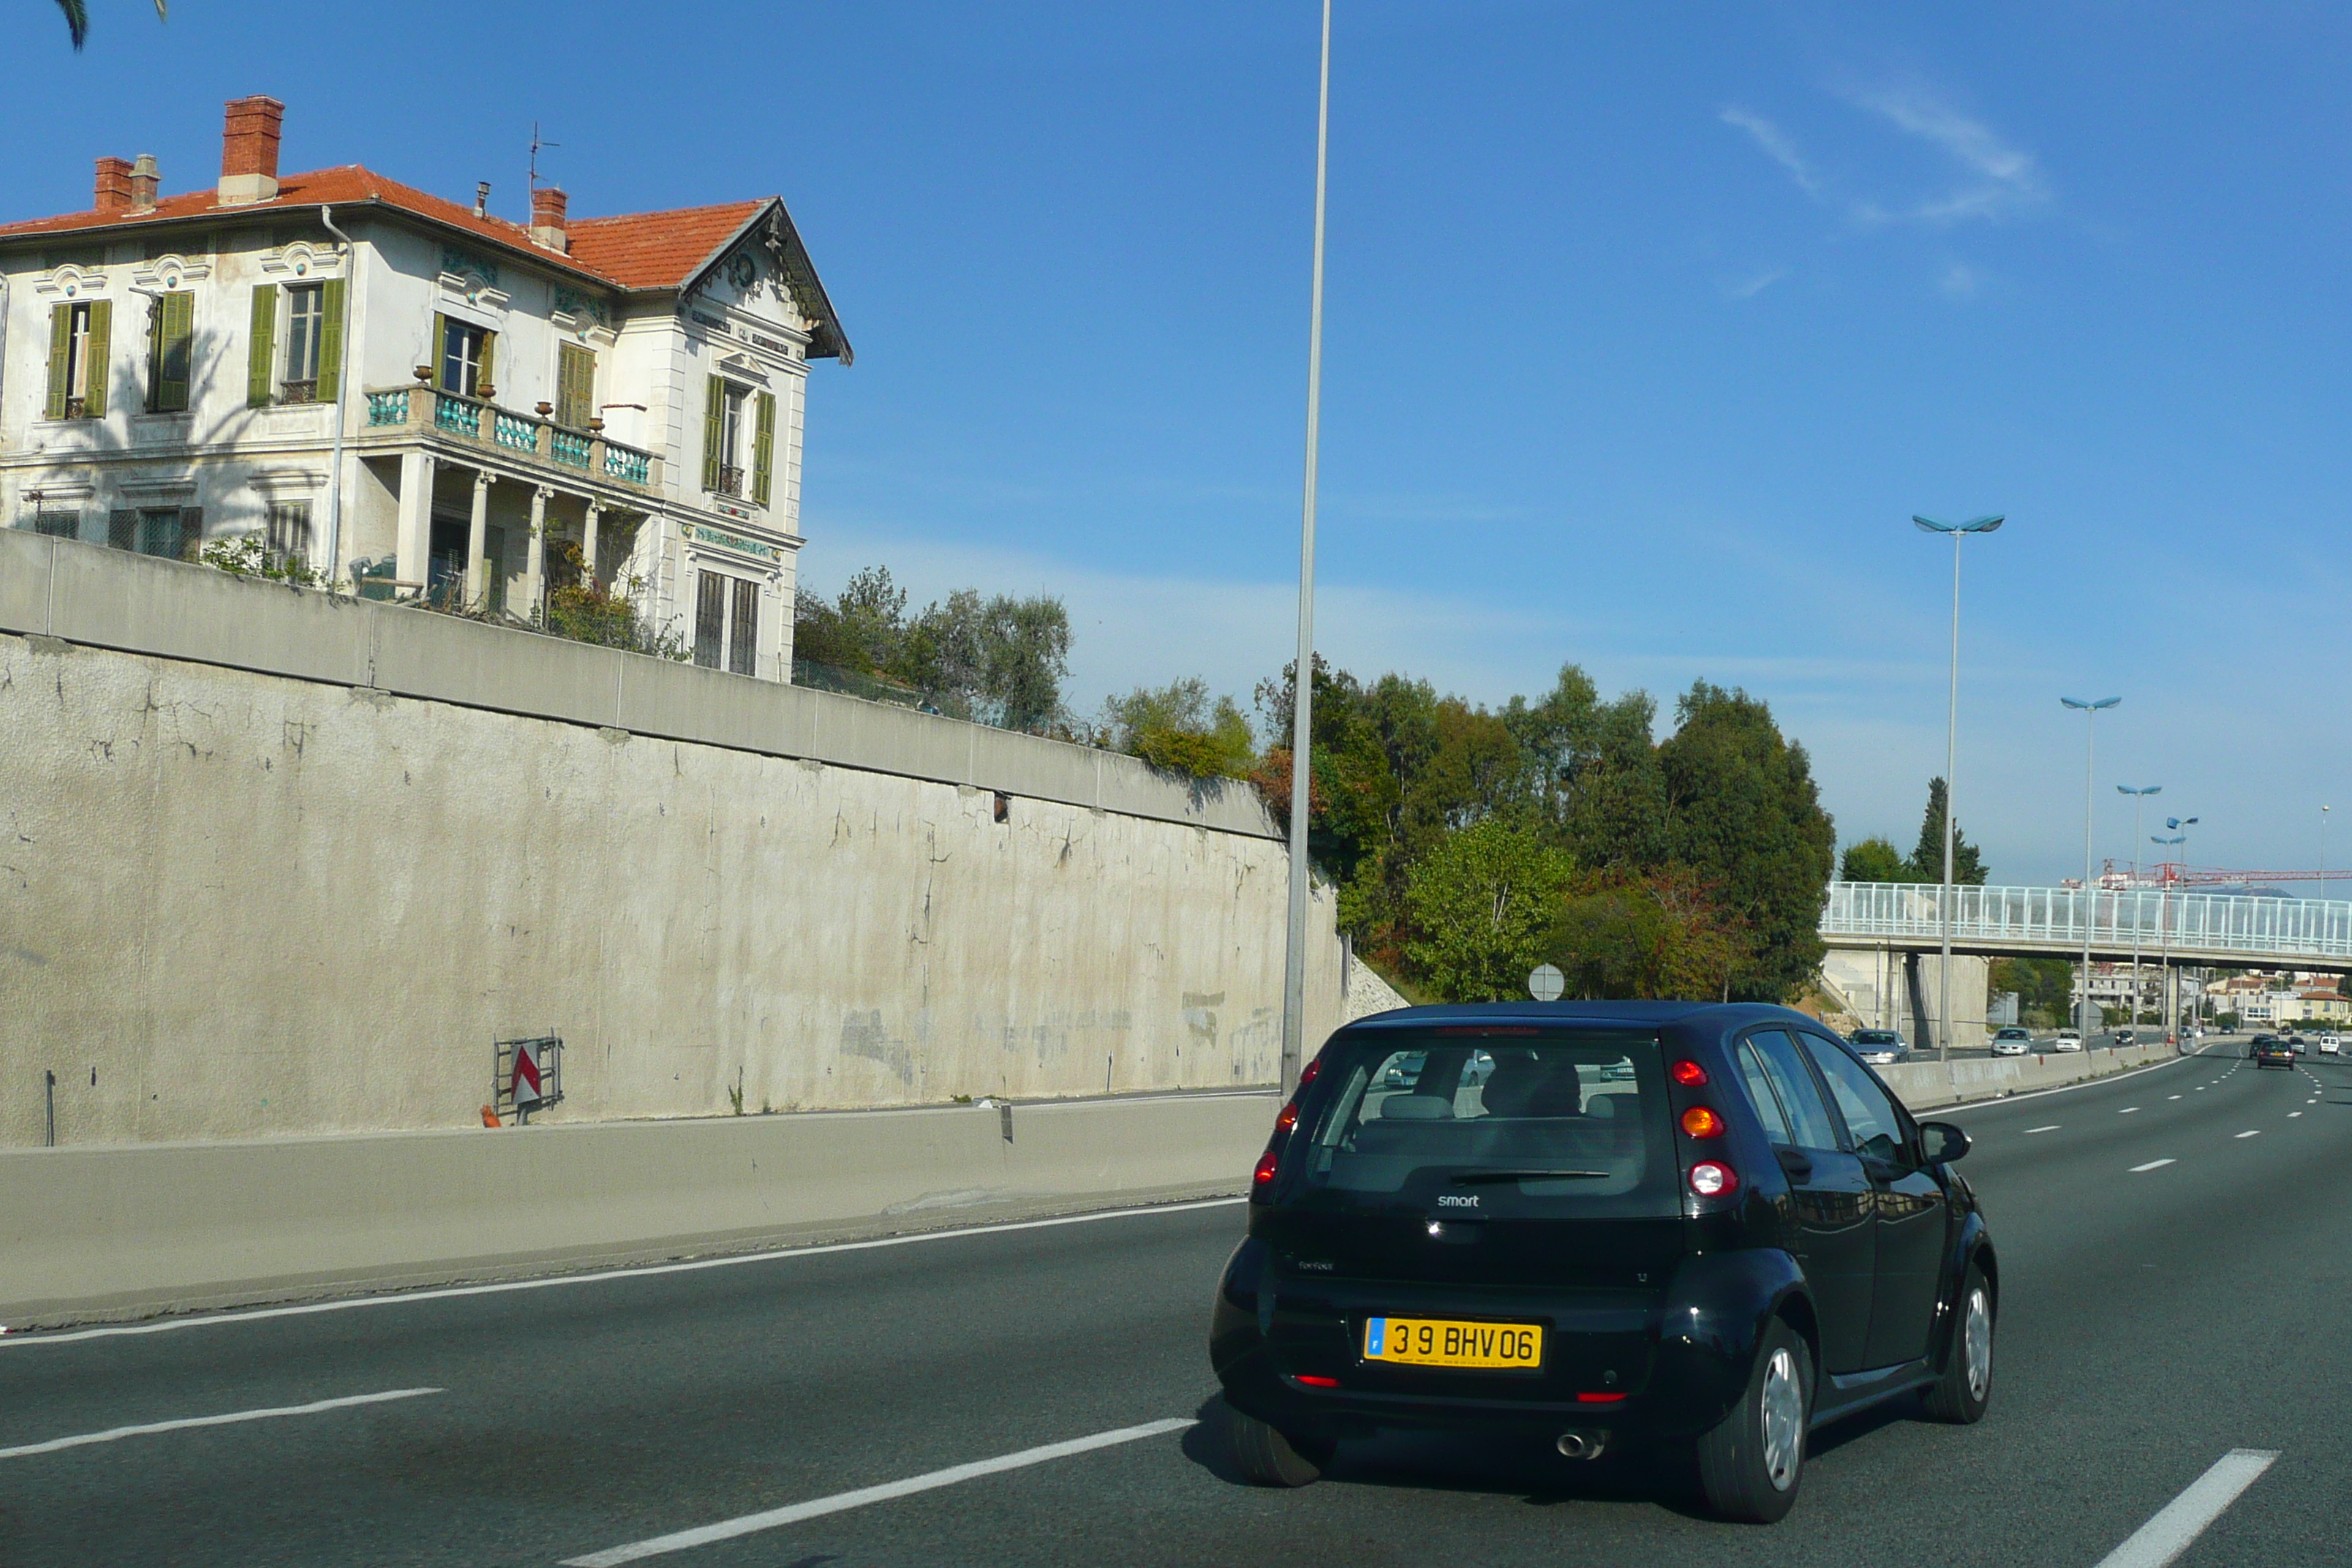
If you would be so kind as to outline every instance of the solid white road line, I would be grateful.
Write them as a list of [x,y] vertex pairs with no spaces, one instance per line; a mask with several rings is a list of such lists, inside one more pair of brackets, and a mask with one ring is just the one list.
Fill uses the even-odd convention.
[[2279,1457],[2276,1451],[2242,1449],[2232,1449],[2101,1562],[2096,1568],[2164,1568],[2181,1555]]
[[2060,1124],[2053,1124],[2026,1130],[2026,1135],[2031,1135],[2060,1130]]
[[650,1539],[563,1561],[563,1568],[606,1568],[707,1544],[1056,1459],[1166,1434],[1197,1425],[1193,1418],[1170,1418],[1021,1451]]
[[2233,1136],[2241,1140],[2261,1134],[2259,1130],[2248,1130]]
[[101,1338],[163,1332],[334,1311],[580,1285],[950,1240],[1242,1205],[1247,1198],[1235,1196],[1100,1211],[1037,1220],[992,1224],[808,1247],[779,1248],[680,1262],[621,1268],[593,1272],[351,1298],[292,1306],[172,1319],[49,1334],[0,1337],[0,1351],[17,1346],[53,1345]]
[[300,1405],[268,1408],[131,1426],[0,1449],[0,1459],[42,1455],[75,1447],[167,1432],[315,1414],[436,1394],[444,1390],[426,1386],[322,1400]]
[[2175,1159],[2167,1157],[2129,1168],[2133,1174],[2153,1171],[2177,1163]]

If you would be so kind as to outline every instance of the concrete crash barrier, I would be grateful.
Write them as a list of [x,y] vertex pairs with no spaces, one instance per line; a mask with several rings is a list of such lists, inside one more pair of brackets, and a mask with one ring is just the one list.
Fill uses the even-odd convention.
[[2014,1058],[1969,1058],[1940,1064],[1929,1059],[1879,1068],[1878,1076],[1915,1111],[2002,1097],[2086,1080],[2177,1058],[2179,1053],[2170,1045],[2158,1042],[2147,1046]]
[[1068,1102],[97,1148],[0,1151],[0,1323],[16,1330],[733,1251],[1243,1192],[1277,1109],[1271,1093],[1231,1093]]

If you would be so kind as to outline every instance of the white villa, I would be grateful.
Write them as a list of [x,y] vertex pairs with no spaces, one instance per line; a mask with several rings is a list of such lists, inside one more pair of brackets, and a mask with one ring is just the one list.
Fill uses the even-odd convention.
[[427,594],[523,616],[579,572],[628,594],[648,624],[677,637],[698,664],[788,681],[807,363],[852,353],[780,198],[572,221],[561,189],[533,189],[528,227],[488,215],[487,184],[469,208],[353,166],[279,176],[280,103],[257,96],[228,104],[217,184],[164,197],[152,157],[98,159],[92,211],[0,226],[0,519],[90,543],[193,560],[205,541],[248,534],[374,596]]

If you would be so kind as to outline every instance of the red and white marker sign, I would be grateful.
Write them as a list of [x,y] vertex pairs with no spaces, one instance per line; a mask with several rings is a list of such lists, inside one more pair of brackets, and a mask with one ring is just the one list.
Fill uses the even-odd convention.
[[535,1042],[520,1041],[516,1043],[510,1085],[511,1098],[518,1108],[538,1104],[543,1097],[540,1067],[534,1056]]

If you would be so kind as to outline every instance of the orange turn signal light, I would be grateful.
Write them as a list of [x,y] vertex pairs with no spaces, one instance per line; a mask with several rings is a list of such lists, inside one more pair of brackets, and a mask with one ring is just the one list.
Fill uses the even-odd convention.
[[1681,1119],[1682,1130],[1693,1138],[1712,1138],[1723,1135],[1727,1130],[1727,1124],[1718,1113],[1707,1107],[1696,1106],[1685,1110]]

